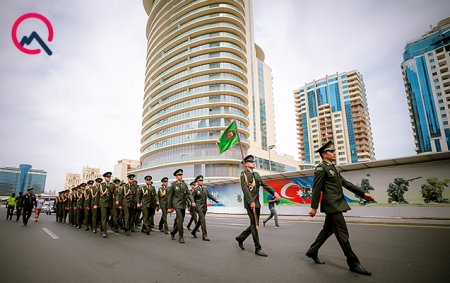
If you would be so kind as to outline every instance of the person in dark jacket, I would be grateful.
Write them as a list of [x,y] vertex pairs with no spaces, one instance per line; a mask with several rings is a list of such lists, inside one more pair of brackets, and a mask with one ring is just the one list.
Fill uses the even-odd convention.
[[33,210],[35,209],[37,205],[36,198],[33,192],[33,188],[32,187],[27,189],[27,195],[26,193],[23,197],[22,203],[23,211],[23,224],[26,226],[31,215]]
[[309,214],[312,218],[316,215],[319,204],[320,196],[322,193],[322,199],[320,203],[321,211],[326,215],[323,227],[316,239],[305,254],[317,264],[324,264],[318,257],[318,251],[328,238],[334,233],[347,259],[347,263],[350,271],[365,275],[371,275],[371,273],[362,266],[350,245],[348,232],[343,213],[351,209],[345,200],[342,187],[344,187],[353,193],[368,200],[373,200],[372,196],[350,182],[344,179],[334,165],[336,158],[335,150],[331,141],[329,141],[317,150],[321,156],[323,161],[315,168],[311,207]]

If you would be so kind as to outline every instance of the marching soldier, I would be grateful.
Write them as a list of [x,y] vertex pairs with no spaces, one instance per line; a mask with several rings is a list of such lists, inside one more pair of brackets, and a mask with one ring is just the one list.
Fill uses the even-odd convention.
[[136,192],[135,196],[134,194],[133,207],[134,207],[133,212],[132,223],[132,227],[136,227],[136,228],[141,226],[141,217],[140,219],[141,213],[141,208],[137,206],[137,191],[139,187],[138,183],[135,179],[133,182],[133,187],[135,188]]
[[89,231],[89,230],[92,225],[91,218],[92,218],[91,214],[91,208],[92,198],[91,191],[90,189],[94,182],[93,180],[90,180],[87,182],[88,186],[88,187],[84,189],[84,195],[83,193],[84,201],[84,217],[85,221],[84,221],[86,228],[85,226],[85,231]]
[[73,187],[71,190],[69,197],[69,225],[71,226],[75,226],[75,217],[76,199],[76,192],[78,188],[79,187]]
[[56,222],[61,223],[62,221],[63,210],[63,206],[62,199],[64,191],[60,191],[59,193],[58,191],[58,196],[57,196],[55,201],[56,213]]
[[205,241],[211,241],[207,236],[206,223],[205,218],[207,210],[207,197],[218,204],[219,202],[214,196],[210,194],[207,187],[203,185],[203,177],[204,176],[200,175],[195,178],[195,182],[197,183],[197,187],[193,191],[193,198],[195,202],[195,210],[199,217],[198,221],[195,226],[195,227],[191,233],[197,239],[196,233],[201,225],[202,233],[202,239]]
[[[156,192],[151,180],[152,180],[152,176],[145,176],[144,180],[146,184],[140,187],[137,192],[137,205],[141,210],[143,214],[143,225],[141,231],[149,235],[151,230],[151,223],[150,219],[152,211],[152,207],[153,203],[159,205]],[[153,211],[154,214],[154,208]]]
[[123,185],[123,189],[121,193],[121,197],[120,197],[123,207],[124,217],[125,221],[124,226],[125,234],[129,237],[131,229],[134,233],[134,206],[135,202],[136,190],[134,183],[135,174],[130,174],[127,176],[128,180],[128,184]]
[[[196,208],[192,206],[189,205],[189,209],[188,209],[191,216],[191,217],[188,223],[187,228],[189,230],[191,230],[190,226],[191,226],[194,221],[194,227],[197,225],[198,221],[198,216],[196,212]],[[192,195],[196,187],[196,181],[192,181],[190,184],[191,188],[190,189],[191,196]]]
[[100,189],[102,181],[103,181],[102,178],[96,178],[95,180],[95,184],[91,185],[90,189],[91,193],[91,197],[92,201],[91,201],[92,221],[92,231],[94,234],[97,233],[97,229],[99,220],[99,217],[101,214],[99,206],[99,201]]
[[68,189],[66,190],[64,195],[65,199],[64,207],[65,207],[64,211],[64,215],[63,222],[65,225],[67,218],[68,214],[69,216],[69,223],[70,221],[70,210],[71,204],[69,204],[69,200],[71,193],[72,192]]
[[[312,217],[315,216],[320,202],[321,211],[326,214],[324,225],[317,238],[307,251],[306,256],[312,259],[316,264],[324,264],[318,257],[318,252],[320,248],[330,236],[334,233],[347,259],[347,263],[350,271],[361,274],[370,276],[372,274],[360,264],[359,260],[353,251],[350,245],[348,232],[343,213],[351,209],[345,200],[342,187],[343,186],[355,194],[368,200],[374,200],[371,195],[343,178],[333,164],[336,159],[335,149],[333,147],[332,141],[329,141],[316,151],[320,154],[322,161],[315,169],[312,196],[311,209],[308,214]],[[322,192],[322,200],[320,201],[320,195]]]
[[76,225],[77,229],[81,229],[83,218],[84,206],[84,193],[86,185],[86,183],[83,183],[79,185],[79,189],[77,191],[77,196],[76,215]]
[[117,178],[116,177],[113,181],[114,185],[114,201],[112,210],[113,226],[114,232],[118,233],[119,231],[119,226],[121,222],[122,216],[123,218],[122,211],[122,203],[120,197],[123,189],[121,185],[121,180]]
[[162,214],[159,223],[158,227],[160,231],[166,233],[164,234],[168,234],[167,214],[168,196],[168,179],[169,178],[165,177],[161,179],[162,186],[160,187],[158,191],[158,195],[159,203]]
[[253,155],[249,155],[244,158],[245,171],[241,172],[240,181],[244,197],[244,206],[247,212],[250,222],[250,226],[235,238],[239,246],[243,250],[245,249],[243,243],[250,234],[252,235],[255,246],[255,254],[261,256],[267,257],[269,255],[262,250],[259,240],[258,229],[260,213],[259,190],[261,186],[271,194],[278,198],[281,198],[275,191],[274,189],[265,183],[257,172],[253,172],[254,166],[254,159]]
[[113,203],[113,185],[111,182],[111,178],[112,172],[107,172],[103,174],[105,182],[100,183],[98,202],[97,206],[98,205],[101,209],[101,230],[103,238],[107,238],[107,228],[108,219],[111,214],[111,210]]
[[183,224],[185,215],[185,211],[186,205],[189,199],[192,206],[196,206],[186,184],[182,179],[183,173],[183,169],[178,169],[172,174],[176,177],[176,181],[172,182],[168,198],[168,208],[169,212],[176,211],[176,217],[175,221],[176,225],[174,230],[171,233],[171,239],[175,241],[175,235],[178,231],[179,235],[179,243],[185,243],[183,236]]

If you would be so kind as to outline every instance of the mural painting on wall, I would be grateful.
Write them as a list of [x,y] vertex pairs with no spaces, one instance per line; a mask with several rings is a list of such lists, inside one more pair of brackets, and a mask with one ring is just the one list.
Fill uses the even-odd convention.
[[217,204],[208,199],[208,206],[214,206],[237,207],[243,207],[243,198],[241,189],[240,184],[229,184],[231,185],[217,186],[208,188],[209,191],[215,198],[220,200],[220,204]]
[[418,179],[422,178],[421,176],[410,179],[399,178],[395,178],[393,183],[389,183],[388,190],[387,188],[388,199],[388,203],[394,202],[407,204],[409,203],[404,197],[405,192],[409,190],[409,188],[410,182]]
[[[314,176],[306,176],[304,177],[299,177],[284,179],[270,180],[266,180],[267,184],[274,188],[274,189],[281,197],[279,205],[290,205],[309,204],[311,203],[312,191]],[[264,204],[268,204],[267,198],[268,194],[265,190],[264,192]],[[346,201],[350,203],[355,202],[359,201],[351,199],[344,195]]]

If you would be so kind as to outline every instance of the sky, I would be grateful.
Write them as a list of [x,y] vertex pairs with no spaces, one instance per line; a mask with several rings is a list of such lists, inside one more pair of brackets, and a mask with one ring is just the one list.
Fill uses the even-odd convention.
[[[16,166],[25,163],[48,172],[46,190],[62,190],[66,172],[80,173],[84,165],[99,168],[102,172],[111,171],[119,159],[139,159],[146,48],[145,28],[147,17],[140,0],[73,0],[1,0],[0,8],[0,166]],[[374,141],[376,158],[383,159],[415,154],[413,138],[400,66],[405,44],[418,38],[440,20],[450,16],[450,1],[440,0],[359,1],[277,0],[253,0],[255,41],[264,49],[266,62],[272,68],[277,142],[277,151],[298,157],[293,91],[306,83],[337,72],[356,70],[362,73],[366,89]],[[28,55],[20,52],[11,41],[11,29],[14,21],[23,14],[32,12],[40,13],[49,19],[54,29],[54,40],[47,43],[53,54]],[[31,18],[19,26],[18,39],[34,30],[45,39],[48,33],[43,23]],[[29,48],[38,48],[37,42],[33,42]]]

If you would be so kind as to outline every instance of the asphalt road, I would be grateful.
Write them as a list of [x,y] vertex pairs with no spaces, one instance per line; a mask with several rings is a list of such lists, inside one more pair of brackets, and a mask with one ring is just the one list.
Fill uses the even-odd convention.
[[[362,276],[348,271],[345,258],[336,240],[332,235],[320,251],[320,258],[325,261],[326,265],[317,265],[303,255],[322,227],[317,223],[284,220],[280,224],[282,229],[275,229],[273,222],[260,229],[260,237],[263,248],[270,256],[266,258],[255,256],[251,236],[245,243],[246,251],[239,250],[235,238],[248,224],[248,218],[207,216],[208,232],[211,242],[195,239],[185,230],[186,245],[170,240],[170,236],[156,231],[148,235],[137,232],[128,237],[123,234],[110,233],[109,238],[104,239],[98,234],[76,229],[65,224],[56,223],[54,215],[42,215],[38,223],[31,218],[28,226],[23,226],[21,221],[6,221],[6,209],[2,207],[0,211],[0,283],[17,282],[176,282],[384,282],[449,282],[450,272],[448,257],[450,253],[450,228],[412,226],[349,224],[350,240],[353,248],[363,265],[374,274],[370,277]],[[156,218],[159,222],[159,213]]]

